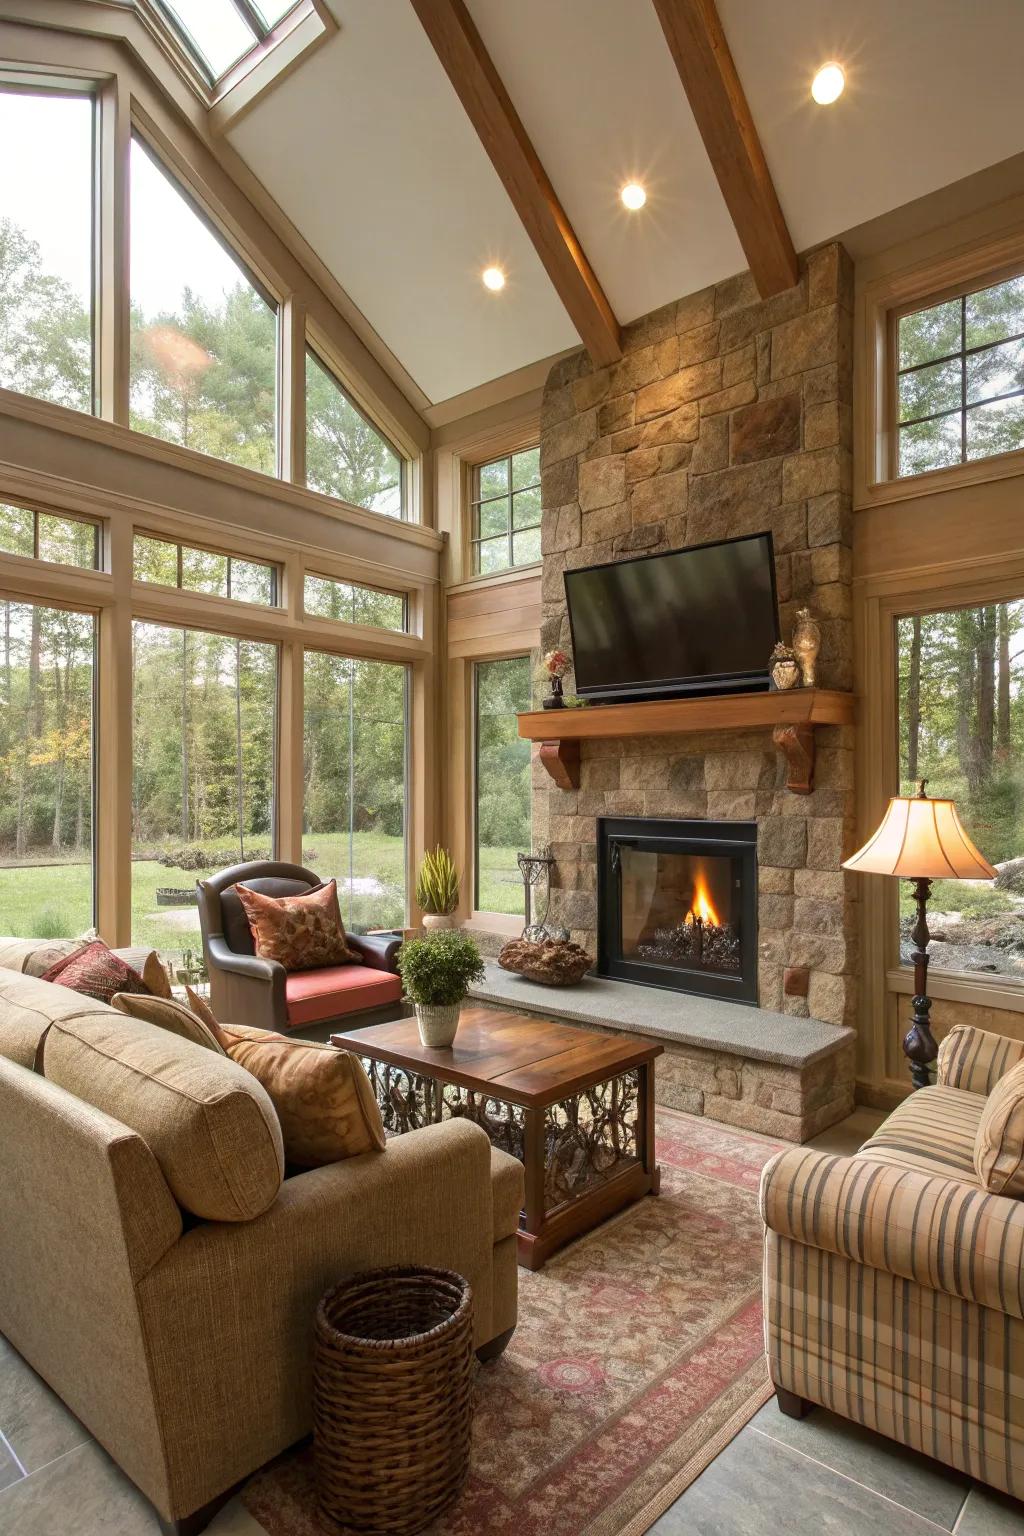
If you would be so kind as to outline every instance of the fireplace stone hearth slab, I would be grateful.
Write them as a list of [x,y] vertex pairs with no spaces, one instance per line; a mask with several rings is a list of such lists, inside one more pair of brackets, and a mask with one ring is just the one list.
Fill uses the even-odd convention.
[[551,988],[509,973],[487,960],[484,980],[470,988],[471,996],[480,1002],[609,1030],[651,1036],[665,1044],[655,1077],[658,1103],[802,1143],[853,1111],[855,1031],[841,1026],[739,1004],[591,976],[572,988]]

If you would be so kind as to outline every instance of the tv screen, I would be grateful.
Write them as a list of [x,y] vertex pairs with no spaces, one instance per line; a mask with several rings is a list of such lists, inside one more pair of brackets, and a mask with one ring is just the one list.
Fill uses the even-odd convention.
[[564,578],[573,642],[577,694],[583,697],[612,699],[767,689],[769,657],[779,635],[771,533],[765,533],[566,572]]

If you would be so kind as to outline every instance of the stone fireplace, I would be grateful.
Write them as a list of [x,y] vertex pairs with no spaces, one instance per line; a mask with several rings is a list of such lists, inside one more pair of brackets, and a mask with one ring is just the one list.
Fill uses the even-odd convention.
[[753,822],[604,817],[598,819],[598,973],[618,979],[747,1003],[757,1002],[757,917],[756,826]]
[[[554,365],[545,387],[541,426],[543,589],[542,647],[572,649],[562,587],[565,569],[772,529],[783,638],[789,639],[797,607],[809,605],[823,630],[818,679],[824,688],[852,687],[850,444],[852,271],[844,249],[834,243],[806,257],[797,287],[763,302],[746,273],[662,308],[625,328],[623,360],[600,370],[581,352]],[[536,844],[549,843],[555,858],[551,918],[609,964],[607,940],[599,940],[599,910],[609,884],[599,873],[599,828],[635,817],[730,828],[757,844],[749,895],[754,921],[743,920],[744,939],[757,934],[745,999],[771,1010],[841,1025],[854,1022],[858,906],[853,878],[839,868],[853,838],[853,726],[817,726],[813,792],[801,794],[790,789],[769,728],[585,740],[580,745],[578,788],[558,786],[538,759],[534,766],[533,810]],[[632,948],[667,942],[639,930],[632,935]],[[655,866],[648,863],[635,888],[646,892]]]

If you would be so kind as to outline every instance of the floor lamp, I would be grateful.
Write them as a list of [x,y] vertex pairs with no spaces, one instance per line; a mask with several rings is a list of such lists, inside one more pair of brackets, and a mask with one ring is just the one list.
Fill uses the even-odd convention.
[[908,879],[913,883],[917,916],[912,933],[913,944],[914,986],[912,1024],[903,1041],[903,1049],[911,1064],[911,1076],[915,1089],[929,1086],[930,1066],[939,1052],[929,1022],[931,1001],[927,994],[928,948],[927,906],[933,879],[992,879],[997,872],[972,843],[961,823],[952,799],[927,797],[924,780],[920,781],[916,797],[893,797],[879,827],[865,845],[842,864],[844,869]]

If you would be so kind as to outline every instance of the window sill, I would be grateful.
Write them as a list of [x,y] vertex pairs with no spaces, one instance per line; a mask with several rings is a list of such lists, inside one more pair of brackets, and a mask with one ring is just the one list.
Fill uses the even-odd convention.
[[[1024,976],[1019,982],[1009,977],[981,976],[967,973],[943,972],[936,969],[928,972],[928,995],[931,999],[961,1003],[998,1010],[1024,1013]],[[899,967],[886,972],[887,987],[889,991],[913,996],[914,991],[913,971],[905,967]]]
[[503,935],[512,938],[519,937],[522,933],[525,919],[519,916],[474,910],[463,929],[471,935],[475,932]]
[[939,493],[1024,475],[1024,449],[897,479],[876,481],[868,485],[861,496],[855,500],[854,510],[861,510],[871,507],[907,501]]
[[527,565],[518,566],[496,573],[479,573],[452,584],[447,589],[450,594],[469,590],[506,585],[525,578],[534,579],[542,573],[542,562],[538,561]]

